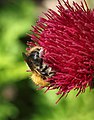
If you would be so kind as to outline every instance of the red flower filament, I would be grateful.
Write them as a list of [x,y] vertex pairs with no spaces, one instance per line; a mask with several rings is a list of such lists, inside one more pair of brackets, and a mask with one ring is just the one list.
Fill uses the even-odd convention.
[[[47,80],[50,84],[47,88],[47,90],[55,89],[59,88],[58,89],[57,95],[61,94],[63,96],[70,92],[70,91],[74,89],[78,90],[77,96],[80,93],[85,91],[86,87],[90,86],[91,88],[92,84],[93,77],[94,71],[94,10],[89,9],[85,0],[79,5],[77,3],[73,2],[73,6],[70,5],[68,0],[66,2],[63,0],[65,7],[61,4],[60,0],[58,0],[58,6],[57,4],[58,12],[52,11],[54,10],[49,9],[47,13],[44,13],[46,17],[47,18],[40,17],[36,24],[36,26],[33,26],[32,34],[30,35],[33,40],[40,46],[44,49],[45,53],[43,57],[44,62],[50,66],[57,73],[51,78],[47,79]],[[32,45],[35,46],[35,44],[31,42],[29,42],[29,44],[30,48]]]

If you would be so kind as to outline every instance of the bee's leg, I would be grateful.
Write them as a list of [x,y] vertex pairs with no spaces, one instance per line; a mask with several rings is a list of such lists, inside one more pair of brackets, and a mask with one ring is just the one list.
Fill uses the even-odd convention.
[[28,70],[25,71],[27,72],[32,72],[30,69]]

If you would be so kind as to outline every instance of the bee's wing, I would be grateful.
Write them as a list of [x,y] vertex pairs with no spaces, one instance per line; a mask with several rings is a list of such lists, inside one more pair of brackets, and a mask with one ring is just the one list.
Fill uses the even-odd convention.
[[28,58],[26,54],[23,52],[22,51],[22,55],[25,61],[27,61],[27,57]]
[[33,64],[27,55],[23,52],[22,51],[22,55],[25,61],[29,67],[33,72],[34,68]]

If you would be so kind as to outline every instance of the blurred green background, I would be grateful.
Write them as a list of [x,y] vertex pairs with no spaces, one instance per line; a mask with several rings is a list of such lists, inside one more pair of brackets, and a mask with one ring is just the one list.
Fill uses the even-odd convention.
[[[26,45],[26,41],[28,41],[31,39],[25,34],[30,32],[29,30],[31,29],[31,25],[34,25],[38,17],[42,11],[46,9],[46,5],[44,5],[51,1],[49,0],[37,0],[0,0],[0,120],[93,120],[94,118],[94,103],[93,105],[94,97],[94,91],[90,92],[89,88],[84,94],[82,94],[77,97],[75,97],[76,93],[77,92],[73,91],[69,94],[67,98],[62,98],[62,100],[56,105],[55,103],[59,96],[56,96],[55,93],[57,91],[50,91],[45,94],[44,95],[44,90],[39,91],[35,89],[37,88],[32,81],[28,77],[30,74],[26,72],[27,68],[26,64],[24,62],[22,55],[22,51],[25,51]],[[92,0],[88,2],[91,7],[93,8],[94,4],[93,0]],[[49,3],[48,4],[50,9],[53,6]],[[56,0],[52,0],[53,2]]]

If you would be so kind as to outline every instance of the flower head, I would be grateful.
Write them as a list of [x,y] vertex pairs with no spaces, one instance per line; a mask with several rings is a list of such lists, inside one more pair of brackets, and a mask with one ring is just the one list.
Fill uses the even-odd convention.
[[44,52],[43,56],[42,57],[45,63],[51,67],[55,72],[55,73],[52,77],[47,79],[47,82],[49,82],[49,85],[47,86],[47,90],[54,89],[58,89],[57,95],[60,94],[63,96],[70,92],[72,90],[78,90],[77,95],[80,93],[85,91],[86,87],[90,86],[91,87],[92,87],[92,83],[94,72],[94,10],[89,9],[85,0],[79,5],[77,3],[73,2],[73,6],[70,5],[68,0],[66,2],[63,0],[65,7],[61,4],[60,0],[58,0],[58,6],[57,4],[58,12],[52,11],[54,10],[49,9],[47,13],[44,13],[46,17],[47,18],[40,17],[36,24],[36,26],[33,26],[32,34],[30,35],[33,42],[32,41],[28,43],[29,47],[36,46],[36,44],[43,48]]

